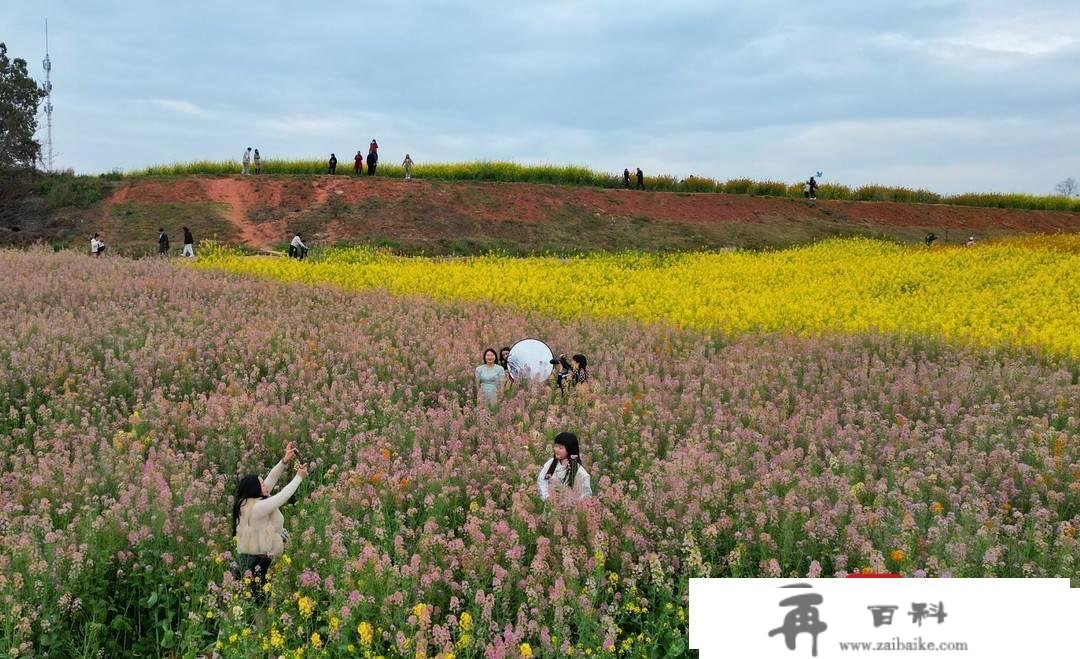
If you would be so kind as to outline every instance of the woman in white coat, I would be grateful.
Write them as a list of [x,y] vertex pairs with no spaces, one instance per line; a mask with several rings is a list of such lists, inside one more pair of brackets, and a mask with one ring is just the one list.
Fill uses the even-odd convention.
[[538,474],[537,481],[539,492],[542,500],[546,501],[553,496],[563,495],[572,496],[577,500],[592,496],[590,476],[581,463],[578,439],[574,433],[562,432],[554,438],[553,455],[544,465]]
[[240,479],[233,508],[233,534],[236,540],[237,562],[234,574],[239,580],[250,573],[252,594],[259,603],[265,600],[265,593],[261,587],[273,559],[282,554],[288,535],[284,528],[284,518],[279,509],[293,496],[307,472],[306,465],[300,464],[293,479],[275,495],[269,495],[289,464],[299,455],[294,443],[287,444],[285,456],[264,479],[254,474],[247,475]]

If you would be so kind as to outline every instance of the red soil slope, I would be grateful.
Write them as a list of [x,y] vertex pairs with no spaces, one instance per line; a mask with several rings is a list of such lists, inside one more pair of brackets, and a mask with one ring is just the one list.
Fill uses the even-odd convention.
[[[808,221],[943,232],[988,234],[1070,232],[1080,230],[1080,213],[873,202],[816,201],[738,195],[644,192],[516,183],[446,182],[339,176],[285,177],[235,177],[221,178],[198,177],[135,180],[117,189],[102,205],[106,214],[113,205],[127,203],[149,204],[220,203],[228,207],[227,216],[243,243],[257,248],[284,241],[294,222],[332,203],[345,207],[408,202],[436,214],[441,210],[481,222],[529,224],[549,222],[568,208],[604,219],[639,218],[682,225],[749,224]],[[338,223],[329,222],[319,230],[323,240],[350,240],[349,232]],[[268,209],[274,212],[263,218],[253,217]]]

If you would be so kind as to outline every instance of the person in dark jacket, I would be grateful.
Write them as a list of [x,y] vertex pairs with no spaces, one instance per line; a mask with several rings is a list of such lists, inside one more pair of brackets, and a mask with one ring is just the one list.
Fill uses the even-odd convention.
[[182,255],[185,257],[194,257],[194,252],[193,248],[194,242],[193,236],[190,230],[187,226],[183,226],[183,234],[184,238]]
[[624,187],[628,190],[631,186],[630,173],[628,168],[624,168],[623,179]]
[[639,167],[636,170],[637,185],[637,189],[645,190],[644,180],[644,176],[642,171]]
[[160,256],[167,256],[169,249],[169,239],[163,228],[159,228],[159,235],[158,242],[159,252],[158,252]]
[[328,163],[328,174],[332,175],[336,173],[336,169],[337,161],[336,154],[332,153]]
[[367,156],[368,174],[370,176],[376,176],[376,171],[378,159],[378,143],[373,139],[369,146],[369,152]]

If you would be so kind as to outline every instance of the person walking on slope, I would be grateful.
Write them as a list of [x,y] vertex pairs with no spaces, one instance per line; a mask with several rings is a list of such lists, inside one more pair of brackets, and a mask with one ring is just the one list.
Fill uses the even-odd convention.
[[336,156],[333,152],[328,162],[328,174],[332,175],[336,173],[337,160]]
[[248,147],[243,156],[242,161],[242,174],[245,175],[249,174],[249,167],[251,160],[251,156],[252,148]]
[[405,158],[402,164],[404,170],[404,174],[405,180],[411,180],[413,161],[410,155],[406,154]]
[[255,149],[253,157],[254,171],[256,175],[261,173],[261,159],[260,154],[258,149]]
[[167,256],[170,246],[168,237],[163,228],[159,228],[158,246],[159,250],[159,256]]
[[367,158],[368,172],[368,176],[375,176],[378,159],[378,145],[375,139],[373,139],[370,144]]
[[183,226],[183,233],[184,239],[182,256],[192,258],[194,257],[194,252],[193,247],[194,241],[193,236],[190,230],[187,226]]
[[637,185],[637,189],[643,190],[645,189],[644,180],[644,176],[642,171],[639,166],[636,170]]
[[363,169],[363,164],[364,158],[361,151],[359,149],[354,158],[354,175],[358,176],[362,175]]

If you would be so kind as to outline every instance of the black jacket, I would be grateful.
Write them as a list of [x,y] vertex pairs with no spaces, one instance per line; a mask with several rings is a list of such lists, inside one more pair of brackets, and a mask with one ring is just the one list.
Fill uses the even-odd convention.
[[184,245],[193,245],[194,241],[193,236],[189,229],[184,229]]
[[167,249],[169,248],[169,240],[167,235],[164,231],[159,236],[159,247]]

